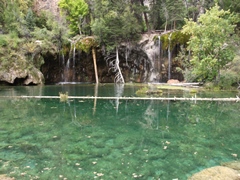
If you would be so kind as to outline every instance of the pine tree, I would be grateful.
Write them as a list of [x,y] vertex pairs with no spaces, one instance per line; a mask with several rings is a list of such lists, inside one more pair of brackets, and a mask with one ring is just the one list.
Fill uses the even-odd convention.
[[103,0],[95,3],[94,21],[92,25],[92,29],[94,34],[98,37],[100,43],[105,49],[109,53],[115,50],[116,59],[115,59],[113,64],[113,68],[116,73],[115,82],[124,83],[124,79],[121,72],[119,65],[119,48],[122,42],[132,42],[139,38],[140,26],[138,25],[138,21],[131,10],[130,4],[125,0],[113,1]]

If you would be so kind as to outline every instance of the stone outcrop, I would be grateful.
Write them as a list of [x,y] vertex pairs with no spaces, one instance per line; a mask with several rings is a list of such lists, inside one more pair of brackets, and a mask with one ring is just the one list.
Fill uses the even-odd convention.
[[169,84],[176,84],[180,83],[179,80],[175,79],[171,79],[166,82]]
[[15,178],[11,178],[6,176],[7,175],[2,174],[4,175],[0,175],[0,180],[15,180]]
[[37,68],[33,67],[30,69],[22,69],[14,66],[6,70],[2,71],[0,71],[0,80],[1,82],[5,82],[10,84],[14,84],[19,85],[17,84],[28,85],[34,85],[43,84],[44,82],[44,77],[43,75]]
[[59,0],[34,0],[34,8],[35,12],[39,13],[43,11],[48,11],[52,13],[55,17],[56,18],[58,19],[59,17],[59,10],[60,12],[58,5]]

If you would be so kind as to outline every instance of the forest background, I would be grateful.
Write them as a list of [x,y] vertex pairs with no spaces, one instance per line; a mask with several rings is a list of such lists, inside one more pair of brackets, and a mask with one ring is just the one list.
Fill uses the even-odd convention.
[[[132,46],[139,40],[142,34],[147,33],[155,32],[160,30],[166,32],[180,32],[182,36],[178,39],[188,36],[186,44],[182,46],[175,60],[180,62],[178,70],[182,73],[186,82],[203,82],[209,87],[213,86],[223,89],[234,87],[239,87],[240,77],[240,51],[239,53],[240,5],[238,0],[146,0],[66,0],[55,1],[60,8],[53,12],[42,10],[39,5],[40,0],[0,0],[0,80],[6,78],[6,72],[12,72],[13,67],[19,71],[29,71],[28,76],[38,76],[43,64],[51,57],[58,57],[63,54],[69,53],[72,40],[79,42],[77,48],[93,55],[94,65],[96,65],[96,50],[100,50],[102,54],[106,57],[113,52],[116,57],[114,66],[116,74],[115,78],[115,82],[125,83],[119,64],[118,51],[121,44],[128,44]],[[167,42],[171,33],[166,35],[165,39],[161,39],[162,43]],[[98,82],[97,67],[94,66],[96,82]],[[40,83],[44,83],[44,77],[40,76]],[[172,44],[164,44],[167,48]],[[15,80],[11,82],[17,84]]]

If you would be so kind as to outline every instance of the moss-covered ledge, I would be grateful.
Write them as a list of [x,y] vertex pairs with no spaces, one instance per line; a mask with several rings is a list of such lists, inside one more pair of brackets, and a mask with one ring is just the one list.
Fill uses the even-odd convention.
[[0,82],[3,82],[8,84],[17,85],[33,85],[44,84],[44,77],[41,71],[29,63],[23,56],[16,54],[9,56],[9,58],[4,60],[0,61]]

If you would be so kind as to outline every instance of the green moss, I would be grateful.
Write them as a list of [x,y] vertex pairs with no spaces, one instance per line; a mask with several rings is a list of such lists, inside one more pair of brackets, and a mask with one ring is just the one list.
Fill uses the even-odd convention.
[[189,92],[193,94],[196,94],[197,93],[197,89],[190,89],[190,91]]
[[[161,40],[163,50],[164,49],[168,49],[169,43],[169,37],[171,34],[171,42],[170,40],[171,44],[170,45],[171,49],[177,45],[178,44],[184,45],[185,44],[189,41],[190,35],[183,34],[181,31],[173,31],[175,32],[170,32],[166,34],[162,35],[161,36],[160,40]],[[156,35],[154,38],[155,42],[158,38]]]
[[139,96],[141,96],[145,94],[147,94],[145,93],[149,90],[148,89],[147,87],[144,87],[142,88],[138,90],[137,90],[135,94]]
[[98,46],[97,42],[95,38],[91,36],[87,36],[87,37],[82,38],[76,45],[77,48],[82,50],[87,53],[92,49],[90,48],[96,47]]
[[163,91],[159,89],[149,89],[148,87],[144,87],[136,91],[136,95],[139,96],[154,95],[162,95]]

